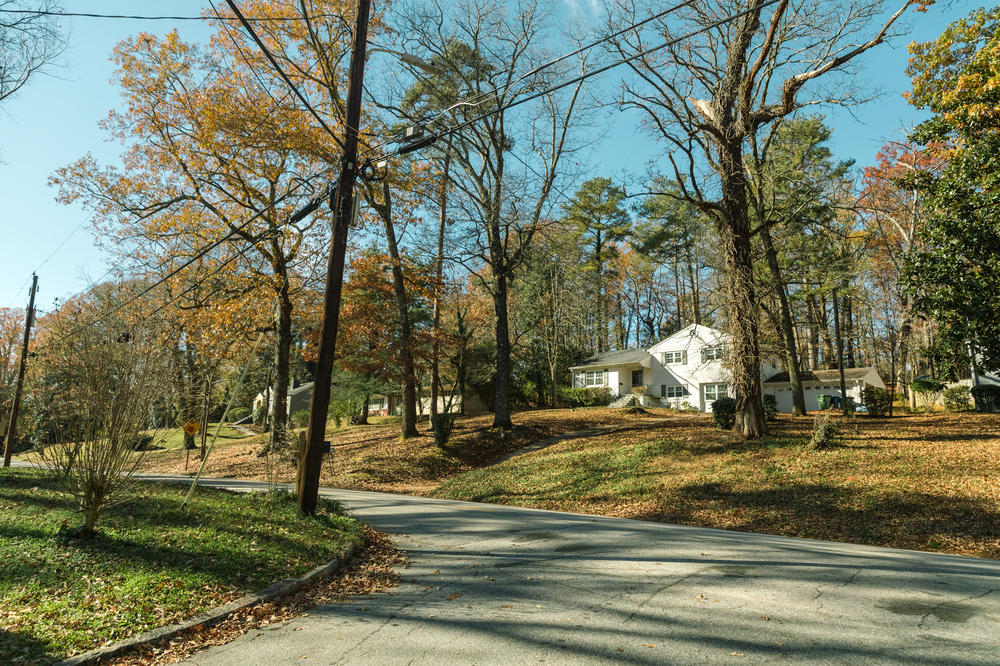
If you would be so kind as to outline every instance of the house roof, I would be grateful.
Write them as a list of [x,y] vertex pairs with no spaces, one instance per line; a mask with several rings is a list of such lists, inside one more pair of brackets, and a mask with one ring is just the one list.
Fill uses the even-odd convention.
[[[839,382],[839,369],[827,369],[823,370],[806,371],[802,372],[801,377],[802,381],[833,382]],[[855,380],[864,378],[874,371],[874,367],[864,367],[860,368],[845,368],[844,371],[845,380]],[[776,374],[764,381],[764,383],[790,383],[789,372],[783,371]]]
[[630,350],[620,350],[605,352],[589,357],[579,364],[571,367],[570,369],[576,369],[588,367],[602,367],[618,365],[640,364],[649,357],[649,353],[644,349],[632,349]]
[[696,324],[690,324],[650,347],[649,352],[675,351],[689,348],[693,346],[696,348],[707,345],[717,345],[726,341],[727,337],[725,333],[707,326]]

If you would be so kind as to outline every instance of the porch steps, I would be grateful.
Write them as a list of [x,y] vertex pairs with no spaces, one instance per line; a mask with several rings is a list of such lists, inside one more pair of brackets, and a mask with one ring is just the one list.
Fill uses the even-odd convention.
[[619,408],[634,405],[636,396],[632,394],[626,394],[620,396],[608,406],[614,408]]

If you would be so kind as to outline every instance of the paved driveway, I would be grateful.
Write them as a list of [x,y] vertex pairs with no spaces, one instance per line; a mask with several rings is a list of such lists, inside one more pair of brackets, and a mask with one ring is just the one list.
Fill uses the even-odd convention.
[[[471,664],[823,662],[828,663],[1000,663],[1000,561],[970,558],[377,493],[324,490],[370,524],[393,535],[412,560],[397,590],[317,608],[305,616],[246,635],[229,644],[200,652],[188,661],[197,664],[247,666],[254,664]],[[247,482],[210,482],[231,487],[250,487]]]

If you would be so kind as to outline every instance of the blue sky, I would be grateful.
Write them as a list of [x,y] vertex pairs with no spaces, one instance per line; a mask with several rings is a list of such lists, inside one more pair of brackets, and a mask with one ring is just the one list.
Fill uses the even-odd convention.
[[[47,76],[38,76],[0,111],[0,198],[4,203],[0,227],[5,242],[0,280],[0,307],[24,307],[31,271],[38,268],[40,289],[36,304],[43,310],[50,310],[54,298],[62,299],[77,292],[108,269],[101,252],[96,249],[86,212],[80,207],[59,205],[46,181],[52,172],[90,152],[102,163],[114,162],[121,147],[109,141],[96,124],[118,103],[118,93],[110,82],[113,69],[108,57],[117,41],[141,31],[161,34],[175,27],[172,23],[125,20],[112,21],[77,18],[63,21],[70,38],[60,67]],[[912,33],[863,56],[863,83],[883,93],[877,100],[849,110],[824,109],[834,130],[832,148],[840,159],[854,159],[861,166],[872,163],[877,149],[888,139],[898,139],[922,117],[900,97],[910,86],[905,74],[907,42],[934,39],[951,20],[967,15],[979,3],[960,0],[911,18]],[[644,163],[662,149],[636,130],[636,116],[628,114],[606,115],[607,137],[593,150],[591,175],[617,175],[626,170],[640,172]],[[201,0],[172,0],[168,3],[115,0],[67,0],[66,10],[134,14],[167,12],[178,15],[199,15],[205,2]],[[564,0],[564,10],[584,21],[594,17],[598,0]],[[182,38],[196,40],[208,38],[208,28],[199,22],[177,23]]]

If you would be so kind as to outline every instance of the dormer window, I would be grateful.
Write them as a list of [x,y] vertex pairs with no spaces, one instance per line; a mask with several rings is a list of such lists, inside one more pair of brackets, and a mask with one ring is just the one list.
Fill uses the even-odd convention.
[[707,347],[701,350],[701,357],[703,362],[722,359],[724,354],[724,349],[720,346],[716,346],[714,347]]
[[686,361],[686,351],[671,351],[669,352],[664,352],[662,362],[664,365],[673,364],[684,364]]

